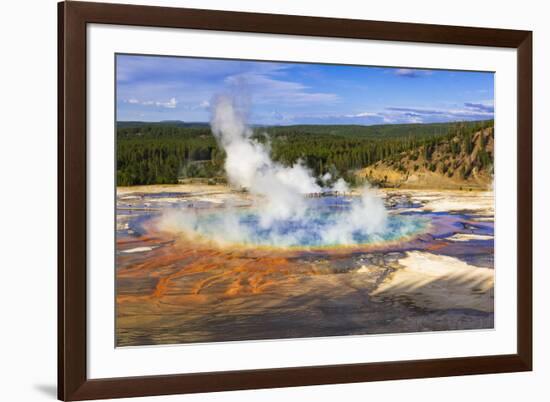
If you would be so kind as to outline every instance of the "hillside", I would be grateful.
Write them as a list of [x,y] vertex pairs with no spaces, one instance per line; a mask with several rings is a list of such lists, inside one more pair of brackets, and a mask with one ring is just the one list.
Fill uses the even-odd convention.
[[420,188],[459,189],[490,189],[493,181],[494,128],[490,126],[475,132],[460,132],[455,135],[449,135],[433,142],[422,145],[414,149],[398,153],[385,158],[357,171],[357,175],[362,179],[366,179],[373,184],[385,187]]

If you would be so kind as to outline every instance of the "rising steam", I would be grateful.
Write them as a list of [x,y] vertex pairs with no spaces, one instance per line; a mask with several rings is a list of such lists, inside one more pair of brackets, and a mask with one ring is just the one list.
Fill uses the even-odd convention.
[[229,180],[232,185],[245,188],[251,193],[264,198],[265,208],[262,208],[261,221],[263,226],[268,227],[276,220],[300,218],[306,209],[306,201],[303,195],[322,191],[310,171],[299,162],[290,167],[284,166],[272,160],[266,146],[252,139],[252,130],[245,124],[242,114],[236,108],[232,98],[225,96],[219,96],[214,104],[213,114],[211,122],[212,132],[226,152],[225,169]]
[[261,230],[262,236],[268,236],[267,244],[282,247],[295,246],[303,244],[304,239],[313,236],[320,239],[316,243],[327,245],[339,245],[356,244],[358,235],[371,235],[382,234],[386,228],[387,214],[382,199],[366,186],[362,189],[360,197],[354,197],[346,206],[336,213],[319,220],[319,214],[315,214],[313,202],[304,196],[313,193],[320,193],[328,190],[340,192],[349,192],[348,184],[341,178],[328,187],[332,177],[328,172],[319,179],[325,187],[319,186],[311,171],[300,160],[291,166],[286,166],[271,159],[269,147],[255,140],[251,128],[247,126],[243,111],[238,108],[234,99],[228,96],[219,96],[213,103],[211,126],[214,135],[226,154],[225,169],[229,181],[232,186],[245,189],[254,196],[254,224],[250,225],[250,217],[243,218],[242,212],[230,207],[208,219],[199,219],[195,211],[180,211],[166,215],[163,224],[164,228],[176,229],[191,234],[197,234],[221,243],[255,243],[254,238]]

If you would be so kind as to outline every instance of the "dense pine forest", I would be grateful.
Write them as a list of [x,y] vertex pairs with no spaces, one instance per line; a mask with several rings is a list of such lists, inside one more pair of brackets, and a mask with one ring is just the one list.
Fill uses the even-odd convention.
[[[357,178],[355,171],[369,165],[421,147],[428,152],[441,143],[457,136],[464,139],[465,150],[473,146],[473,134],[479,130],[493,126],[493,120],[487,121],[422,124],[375,125],[371,126],[347,125],[307,125],[264,127],[254,126],[254,136],[257,141],[269,143],[273,159],[288,165],[300,160],[318,176],[330,171],[333,176],[341,176],[353,184]],[[207,124],[169,121],[155,123],[133,122],[118,122],[117,127],[117,185],[122,186],[148,184],[168,184],[191,178],[204,178],[210,183],[225,182],[223,168],[224,152],[217,144]]]

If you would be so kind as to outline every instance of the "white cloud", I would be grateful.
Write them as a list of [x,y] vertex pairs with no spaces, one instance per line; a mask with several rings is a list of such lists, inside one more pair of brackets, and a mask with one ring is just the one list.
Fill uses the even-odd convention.
[[417,78],[423,76],[431,75],[432,71],[428,70],[414,69],[405,68],[395,69],[394,74],[401,77],[413,78]]
[[265,74],[256,72],[247,72],[241,74],[231,75],[224,80],[226,84],[240,88],[244,88],[250,91],[252,95],[256,95],[255,99],[259,103],[277,103],[283,101],[286,103],[301,104],[317,103],[334,102],[339,100],[338,95],[331,93],[313,92],[309,92],[309,87],[297,82],[275,79]]
[[465,102],[460,106],[449,108],[440,107],[436,108],[414,107],[389,107],[377,110],[370,110],[345,114],[331,112],[323,114],[298,114],[290,117],[288,121],[301,121],[305,120],[313,124],[329,120],[342,123],[351,124],[383,124],[422,123],[452,121],[475,120],[481,120],[490,119],[494,117],[493,101],[485,101]]
[[168,102],[156,102],[156,105],[159,106],[173,109],[174,108],[176,107],[178,102],[176,99],[177,98],[172,97]]
[[151,100],[141,101],[135,98],[131,98],[124,101],[124,102],[132,104],[138,104],[146,106],[154,106],[168,108],[172,109],[176,108],[178,102],[174,96],[167,101],[155,101]]
[[379,115],[379,113],[373,112],[362,112],[360,113],[354,114],[350,114],[343,116],[345,117],[352,118],[371,117],[378,117]]

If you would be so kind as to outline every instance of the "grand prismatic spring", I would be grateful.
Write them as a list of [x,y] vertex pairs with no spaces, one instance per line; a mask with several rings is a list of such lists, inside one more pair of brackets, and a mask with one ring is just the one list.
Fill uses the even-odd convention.
[[212,121],[212,130],[227,154],[225,168],[231,185],[211,185],[191,184],[118,187],[117,195],[116,297],[117,301],[116,344],[120,346],[396,333],[493,328],[494,250],[494,209],[492,192],[351,188],[339,179],[323,187],[302,164],[284,166],[272,161],[266,147],[252,139],[250,131],[230,100],[220,97]]

